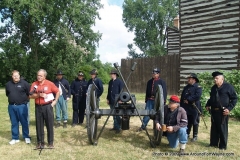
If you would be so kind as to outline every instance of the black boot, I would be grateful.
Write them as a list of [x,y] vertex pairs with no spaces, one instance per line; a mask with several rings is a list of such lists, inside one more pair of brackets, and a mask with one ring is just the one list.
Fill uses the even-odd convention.
[[188,139],[190,137],[191,127],[192,129],[192,124],[188,124],[187,129],[188,127],[187,131]]
[[194,142],[197,141],[198,129],[198,123],[197,125],[193,125],[193,139],[190,141]]

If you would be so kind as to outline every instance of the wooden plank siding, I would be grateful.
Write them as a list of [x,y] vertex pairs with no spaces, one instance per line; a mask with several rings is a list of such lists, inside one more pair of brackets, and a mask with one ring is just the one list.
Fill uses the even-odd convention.
[[180,88],[184,86],[184,82],[186,82],[186,76],[190,74],[191,72],[198,73],[207,71],[211,72],[217,70],[226,70],[239,69],[240,49],[240,0],[180,0],[179,3],[180,13],[179,11],[180,29],[180,75]]
[[178,71],[179,65],[179,54],[172,54],[168,55],[149,58],[129,59],[122,59],[121,62],[121,71],[125,79],[127,78],[130,72],[131,67],[135,61],[137,63],[135,71],[132,74],[127,84],[129,88],[130,91],[136,93],[145,93],[146,89],[146,85],[148,80],[151,79],[152,74],[152,70],[157,67],[161,70],[160,78],[161,77],[166,82],[168,94],[178,94],[179,88],[179,69]]
[[179,39],[180,33],[178,29],[174,27],[175,28],[169,27],[167,27],[167,53],[168,55],[173,54],[179,54],[180,47],[180,43]]

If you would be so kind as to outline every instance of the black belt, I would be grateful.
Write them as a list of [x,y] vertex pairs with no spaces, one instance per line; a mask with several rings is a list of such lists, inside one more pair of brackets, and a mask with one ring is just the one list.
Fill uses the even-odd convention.
[[52,103],[52,101],[47,103],[41,104],[34,104],[37,106],[43,106],[48,105]]
[[26,105],[27,103],[28,102],[25,102],[21,103],[9,103],[9,105],[24,105],[22,104]]
[[223,110],[221,108],[217,107],[216,108],[212,108],[210,109],[214,111],[218,111]]

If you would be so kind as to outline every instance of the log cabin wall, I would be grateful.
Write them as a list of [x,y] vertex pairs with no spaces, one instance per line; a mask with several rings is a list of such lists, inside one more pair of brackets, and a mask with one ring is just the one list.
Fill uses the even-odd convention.
[[226,70],[239,69],[240,37],[240,0],[180,0],[179,3],[180,10],[179,14],[180,24],[180,69],[179,67],[180,75],[180,82],[181,88],[186,80],[186,76],[193,72],[197,73],[209,71],[210,72],[218,70]]

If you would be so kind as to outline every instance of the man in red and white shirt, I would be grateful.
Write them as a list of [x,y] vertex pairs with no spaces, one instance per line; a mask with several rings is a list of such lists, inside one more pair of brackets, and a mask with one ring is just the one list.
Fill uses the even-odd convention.
[[[38,143],[36,147],[38,149],[44,148],[44,122],[45,122],[47,130],[48,140],[48,147],[50,148],[54,148],[53,144],[54,138],[53,128],[54,120],[53,106],[55,106],[58,100],[59,96],[59,89],[50,81],[46,79],[47,74],[46,70],[42,69],[40,69],[37,73],[37,81],[33,82],[33,83],[30,90],[32,93],[29,97],[35,99],[35,111],[37,138],[37,143]],[[55,97],[52,95],[55,94]]]

